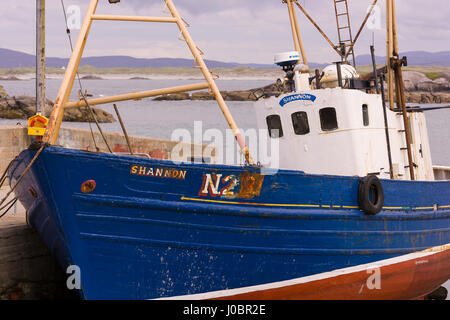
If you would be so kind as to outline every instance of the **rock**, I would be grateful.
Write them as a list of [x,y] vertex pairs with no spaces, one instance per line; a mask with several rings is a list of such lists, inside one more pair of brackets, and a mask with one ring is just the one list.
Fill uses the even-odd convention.
[[[0,118],[9,119],[27,119],[35,114],[36,110],[36,103],[34,97],[26,96],[11,97],[7,96],[0,100]],[[43,112],[44,115],[49,115],[53,106],[53,102],[47,99]]]
[[163,95],[158,97],[153,100],[157,101],[172,101],[189,100],[190,98],[190,94],[188,93],[175,93],[177,94],[173,94]]
[[433,81],[434,85],[436,85],[437,89],[434,91],[449,91],[450,89],[450,85],[449,80],[444,77],[440,78],[439,78]]
[[191,100],[203,100],[201,101],[213,100],[215,99],[214,96],[207,91],[199,91],[201,92],[196,92],[192,93],[191,98]]
[[422,83],[430,81],[426,75],[422,73],[413,71],[405,71],[404,73],[403,71],[403,76],[405,88],[406,91],[414,91],[418,90],[418,87],[419,83]]
[[422,82],[417,85],[417,89],[420,91],[425,91],[438,92],[445,91],[449,90],[449,82],[444,78],[440,78],[433,81],[430,80]]
[[0,98],[4,98],[8,96],[7,95],[6,90],[2,87],[4,86],[0,86]]
[[[67,109],[65,112],[63,121],[70,122],[95,122],[91,115],[90,111],[86,108],[75,108],[73,109]],[[99,123],[112,123],[116,121],[114,117],[109,113],[101,109],[97,108],[92,108],[95,115]]]
[[143,77],[133,77],[128,80],[151,80],[149,78]]
[[3,81],[20,81],[21,79],[15,76],[8,76],[6,77],[0,77],[0,80]]
[[280,93],[280,89],[278,87],[274,82],[273,84],[271,84],[261,88],[256,88],[249,90],[252,92],[258,91],[259,90],[263,90],[266,95],[271,95],[278,94]]
[[256,101],[256,97],[253,95],[252,91],[248,90],[250,91],[234,91],[222,92],[223,96],[226,101]]
[[[27,119],[35,114],[36,110],[36,106],[35,97],[25,96],[11,97],[7,96],[0,100],[0,118],[7,119]],[[85,108],[79,108],[75,109],[66,109],[63,121],[74,122],[86,122],[93,121],[89,111]],[[115,118],[110,114],[103,110],[98,108],[92,108],[97,118],[100,123],[108,123],[115,122]],[[53,106],[53,102],[47,99],[43,112],[43,116],[49,117]]]
[[418,91],[416,92],[406,92],[405,97],[406,95],[406,102],[409,103],[427,104],[434,103],[438,104],[441,103],[450,103],[450,92],[441,92],[437,93]]
[[[450,85],[447,77],[450,77],[450,73],[444,73],[442,77],[433,81],[428,78],[425,74],[413,71],[405,71],[403,74],[405,85],[405,91],[407,102],[424,104],[425,103],[448,103],[450,99],[450,95],[445,93],[450,91]],[[253,93],[260,90],[264,91],[266,96],[278,96],[283,93],[284,88],[280,88],[274,83],[261,88],[255,88],[250,90],[234,91],[222,91],[223,98],[227,101],[256,101],[256,98]],[[214,100],[214,96],[206,91],[194,92],[190,97],[188,94],[182,94],[166,95],[155,98],[154,100],[160,101],[169,100]]]
[[80,79],[85,80],[104,80],[103,78],[95,75],[87,75],[85,76],[84,76]]
[[449,81],[450,81],[450,72],[445,72],[442,74],[443,78],[444,78]]

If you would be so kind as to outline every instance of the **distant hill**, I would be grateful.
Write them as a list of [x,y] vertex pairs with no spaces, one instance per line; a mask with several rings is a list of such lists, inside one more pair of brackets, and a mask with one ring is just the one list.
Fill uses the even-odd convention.
[[[89,65],[95,68],[166,68],[170,67],[177,68],[191,68],[193,64],[193,59],[169,58],[155,58],[151,59],[141,58],[136,58],[128,56],[99,56],[97,57],[87,57],[83,58],[80,65],[83,66]],[[404,52],[401,56],[407,56],[409,65],[420,66],[450,66],[450,51],[433,53],[422,51]],[[10,68],[31,67],[35,67],[35,56],[14,50],[0,48],[0,68]],[[274,68],[278,68],[273,64],[253,64],[231,63],[212,60],[204,60],[209,68],[225,68],[248,67],[257,69]],[[61,68],[67,65],[69,59],[63,58],[47,57],[47,66],[53,68]],[[356,57],[357,65],[370,65],[372,62],[370,55],[360,55]],[[310,68],[322,68],[328,64],[310,63]],[[376,60],[379,65],[385,63],[385,57],[377,57]]]
[[[415,66],[439,66],[446,67],[450,66],[450,51],[446,51],[433,53],[422,51],[413,51],[411,52],[405,52],[400,54],[400,57],[406,56],[408,59],[408,65]],[[360,55],[356,57],[357,65],[367,65],[372,64],[372,59],[370,55]],[[386,60],[385,56],[380,57],[378,55],[376,59],[377,64],[385,64]]]
[[[156,58],[150,59],[140,58],[136,58],[128,56],[99,56],[97,57],[86,57],[82,59],[80,66],[84,66],[88,65],[97,68],[167,68],[171,67],[176,68],[191,68],[193,65],[193,59],[171,58]],[[14,50],[0,48],[0,68],[9,68],[34,67],[36,62],[35,56]],[[274,68],[277,66],[262,64],[252,64],[230,63],[211,60],[205,60],[209,68],[225,68],[250,67],[258,69],[265,68]],[[47,57],[46,62],[47,66],[53,68],[61,68],[67,65],[69,59],[63,58]]]

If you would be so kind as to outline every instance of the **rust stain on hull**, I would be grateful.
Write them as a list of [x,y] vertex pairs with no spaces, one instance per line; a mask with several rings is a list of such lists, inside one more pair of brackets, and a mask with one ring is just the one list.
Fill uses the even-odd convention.
[[243,172],[240,176],[240,188],[239,192],[236,196],[236,198],[245,199],[252,199],[256,197],[260,196],[261,190],[264,180],[264,176],[260,174],[247,172]]

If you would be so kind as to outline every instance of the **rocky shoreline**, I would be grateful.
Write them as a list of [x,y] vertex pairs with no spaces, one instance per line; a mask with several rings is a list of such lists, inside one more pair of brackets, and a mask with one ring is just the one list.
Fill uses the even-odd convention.
[[[8,96],[6,92],[2,86],[0,86],[0,119],[19,119],[17,120],[27,119],[35,114],[36,108],[36,98],[31,96],[24,95],[20,96]],[[90,112],[85,108],[66,109],[63,121],[72,122],[93,122]],[[95,115],[99,123],[111,123],[116,121],[113,115],[99,108],[92,108]],[[44,108],[43,115],[49,117],[54,104],[51,100],[47,99],[46,104]]]
[[[418,72],[408,71],[404,73],[405,93],[407,103],[428,104],[450,103],[450,74],[444,74],[443,77],[433,80],[429,79],[425,74]],[[225,101],[256,101],[256,98],[253,93],[259,90],[263,90],[266,95],[276,95],[280,93],[275,84],[272,84],[265,87],[239,91],[221,91]],[[186,93],[172,94],[159,96],[154,99],[156,101],[168,101],[191,100],[214,100],[214,96],[207,91],[201,91],[190,94]]]
[[[420,72],[410,71],[404,71],[405,94],[407,103],[426,104],[435,104],[450,103],[450,73],[444,73],[432,80],[426,75]],[[35,114],[35,98],[30,96],[17,96],[13,97],[9,96],[2,86],[0,86],[0,118],[7,119],[27,119]],[[257,90],[263,90],[266,95],[279,95],[280,92],[275,84],[271,84],[262,88],[256,88],[247,90],[235,91],[221,91],[222,95],[225,101],[255,101],[257,100],[254,94]],[[191,93],[183,93],[164,95],[154,98],[155,101],[180,101],[184,100],[205,101],[214,100],[214,96],[209,91],[200,91]],[[74,122],[86,122],[93,121],[89,111],[85,108],[67,109],[63,121]],[[99,108],[93,108],[95,114],[100,123],[111,123],[116,121],[113,115]],[[44,112],[45,116],[49,117],[53,105],[53,101],[47,100]],[[93,79],[97,80],[102,78],[94,76],[85,79]]]

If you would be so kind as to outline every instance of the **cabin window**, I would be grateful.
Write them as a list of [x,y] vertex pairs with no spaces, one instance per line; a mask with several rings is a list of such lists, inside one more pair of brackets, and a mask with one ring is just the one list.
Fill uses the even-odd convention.
[[279,138],[283,137],[283,131],[281,121],[281,119],[279,115],[271,115],[266,118],[270,137],[273,138]]
[[336,113],[336,109],[331,107],[329,108],[324,108],[319,111],[320,117],[321,127],[323,131],[332,131],[338,129],[337,117]]
[[292,114],[292,119],[294,131],[296,135],[305,135],[309,133],[310,133],[310,129],[308,120],[308,116],[306,112],[297,112]]
[[369,118],[369,113],[368,106],[367,104],[363,104],[362,106],[363,122],[364,126],[369,126],[370,123]]

